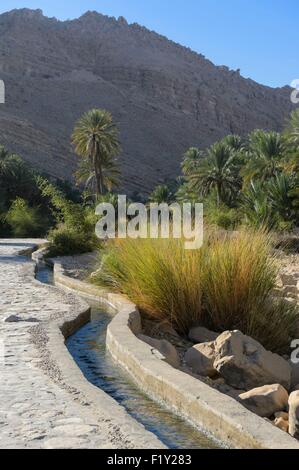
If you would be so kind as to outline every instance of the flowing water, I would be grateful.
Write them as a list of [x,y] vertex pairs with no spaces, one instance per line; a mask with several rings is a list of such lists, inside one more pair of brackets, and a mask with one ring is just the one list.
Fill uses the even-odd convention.
[[[204,433],[196,429],[185,421],[152,400],[139,390],[127,374],[120,368],[116,364],[106,349],[106,330],[113,316],[108,310],[95,304],[91,303],[91,321],[68,339],[66,344],[75,361],[90,382],[100,388],[122,405],[131,416],[144,425],[146,429],[152,432],[168,447],[172,449],[190,449],[201,448],[208,449],[220,447],[218,443]],[[48,284],[53,283],[53,274],[49,268],[42,265],[37,270],[37,279]]]

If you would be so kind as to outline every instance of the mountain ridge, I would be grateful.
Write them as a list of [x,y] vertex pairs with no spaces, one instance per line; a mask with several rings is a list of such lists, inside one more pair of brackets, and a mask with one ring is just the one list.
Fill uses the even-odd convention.
[[70,179],[76,166],[76,159],[70,146],[70,135],[75,122],[83,112],[93,107],[102,107],[111,111],[119,127],[123,153],[121,158],[124,176],[123,188],[131,192],[148,192],[158,183],[178,175],[183,151],[192,144],[204,147],[228,133],[245,134],[257,127],[280,130],[292,108],[289,87],[273,88],[255,82],[224,66],[217,66],[203,56],[135,23],[129,24],[122,16],[118,19],[89,11],[77,19],[63,21],[44,16],[41,10],[22,9],[3,13],[0,17],[0,78],[5,81],[7,92],[6,105],[0,106],[0,141],[52,176]]

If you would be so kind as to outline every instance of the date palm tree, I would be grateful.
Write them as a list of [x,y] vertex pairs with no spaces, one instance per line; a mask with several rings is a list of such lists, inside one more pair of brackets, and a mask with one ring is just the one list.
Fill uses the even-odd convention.
[[286,134],[290,143],[298,148],[299,148],[299,109],[296,109],[296,110],[292,112],[291,116],[286,132]]
[[187,179],[189,180],[191,188],[196,190],[203,196],[208,195],[212,190],[216,190],[217,202],[218,207],[221,203],[227,203],[233,194],[238,190],[239,184],[238,170],[235,165],[236,153],[233,148],[228,145],[224,141],[220,141],[209,148],[203,156],[203,159],[198,156],[199,162],[190,166],[190,170],[187,174]]
[[100,109],[92,109],[83,115],[76,124],[72,136],[72,142],[78,155],[84,159],[89,161],[90,166],[93,170],[96,186],[96,192],[97,196],[105,193],[105,184],[104,171],[106,167],[112,163],[120,149],[118,138],[118,131],[113,122],[112,116],[108,111]]
[[297,209],[299,200],[298,187],[295,178],[286,174],[281,174],[270,180],[266,189],[270,200],[276,213],[280,215],[282,219],[287,220],[294,220],[298,209]]
[[286,171],[293,172],[298,174],[299,170],[299,109],[296,109],[292,114],[286,130],[285,135],[287,141],[288,147],[288,152],[286,157],[285,166]]
[[286,145],[285,140],[282,135],[276,132],[267,132],[260,130],[255,130],[249,137],[248,146],[246,152],[246,159],[247,161],[242,172],[244,178],[245,186],[257,177],[260,180],[265,181],[270,178],[274,178],[281,170],[282,165],[286,150]]
[[12,161],[11,156],[7,150],[2,146],[0,146],[0,178],[4,179],[13,174],[14,170],[14,166]]
[[186,176],[189,176],[193,174],[198,168],[202,159],[204,158],[204,152],[195,147],[190,147],[184,155],[183,157],[183,161],[181,165],[183,174]]
[[173,194],[170,188],[165,184],[161,185],[158,185],[153,191],[149,197],[149,202],[154,203],[162,204],[163,203],[171,203],[173,200]]
[[[84,183],[85,189],[88,193],[94,195],[97,191],[96,176],[95,169],[92,162],[90,158],[82,158],[79,164],[79,168],[75,173],[75,179],[78,184]],[[108,156],[103,163],[102,169],[103,179],[103,184],[109,193],[115,188],[119,187],[120,172],[119,168],[115,159]]]

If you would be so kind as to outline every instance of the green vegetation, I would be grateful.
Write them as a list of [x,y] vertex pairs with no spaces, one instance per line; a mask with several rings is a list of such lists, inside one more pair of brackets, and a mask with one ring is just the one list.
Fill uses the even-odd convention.
[[76,203],[66,198],[63,192],[45,179],[39,176],[38,183],[43,196],[47,199],[52,210],[53,216],[56,222],[55,227],[49,231],[48,238],[51,243],[49,252],[49,256],[57,256],[77,254],[92,251],[99,246],[99,242],[95,234],[96,217],[94,213],[94,208],[88,205]]
[[28,202],[20,198],[16,198],[13,202],[8,212],[6,217],[6,221],[12,229],[14,236],[22,238],[31,237],[37,237],[44,232],[44,228],[43,221],[42,217],[38,208],[29,206]]
[[271,254],[271,238],[263,232],[246,229],[240,231],[232,236],[211,232],[205,239],[204,246],[199,250],[185,250],[183,241],[171,239],[167,240],[159,239],[118,240],[109,242],[105,252],[101,256],[101,268],[92,278],[93,282],[126,295],[139,306],[144,315],[162,322],[168,323],[185,335],[194,324],[200,324],[220,332],[227,329],[238,329],[260,341],[265,347],[278,352],[283,352],[290,346],[290,338],[296,337],[298,312],[295,307],[289,305],[282,300],[274,300],[271,294],[276,282],[277,270],[276,260]]
[[265,347],[281,353],[289,347],[290,339],[298,335],[297,324],[298,310],[283,300],[274,299],[272,294],[277,278],[277,263],[273,256],[270,232],[290,232],[299,225],[299,110],[293,113],[286,129],[282,134],[255,130],[247,138],[231,135],[205,149],[190,148],[185,154],[182,164],[182,175],[175,182],[159,185],[148,198],[148,203],[203,202],[206,224],[204,245],[200,250],[185,250],[184,240],[123,239],[100,243],[95,234],[95,205],[100,202],[111,202],[117,210],[117,194],[112,191],[119,184],[120,174],[116,158],[119,151],[118,132],[109,113],[105,110],[93,109],[82,116],[75,126],[71,140],[80,159],[75,177],[79,188],[75,191],[69,183],[62,181],[51,181],[44,175],[39,174],[19,157],[0,147],[0,237],[36,237],[47,236],[50,241],[50,256],[68,255],[87,252],[101,247],[100,267],[93,277],[93,281],[128,296],[146,316],[172,325],[184,335],[193,324],[201,324],[219,332],[228,329],[238,329],[260,341]]
[[173,198],[173,194],[169,186],[165,185],[160,185],[156,187],[149,197],[149,202],[152,203],[159,203],[157,204],[166,203],[171,203]]
[[46,205],[44,202],[36,181],[36,174],[18,155],[9,153],[4,147],[0,147],[0,237],[23,236],[44,236],[49,228],[51,223],[51,215]]
[[[49,256],[69,255],[87,252],[99,247],[99,241],[95,235],[95,225],[97,220],[95,214],[95,204],[103,200],[116,204],[117,198],[116,194],[104,192],[117,186],[120,172],[117,166],[115,157],[119,149],[117,137],[117,129],[113,124],[111,115],[107,111],[94,109],[83,115],[76,125],[72,138],[77,152],[81,157],[79,167],[75,175],[81,191],[75,190],[69,182],[57,180],[53,182],[33,169],[19,156],[8,152],[4,147],[0,147],[0,237],[47,237],[51,243]],[[80,186],[84,182],[84,188]]]
[[94,189],[97,197],[105,192],[107,188],[110,192],[114,185],[118,185],[119,173],[116,163],[116,156],[120,149],[118,139],[118,132],[113,122],[111,114],[104,110],[94,109],[83,115],[77,123],[73,132],[72,139],[77,154],[82,158],[79,169],[77,173],[77,180],[80,182],[85,181],[86,187],[92,190]]
[[[203,202],[206,222],[227,229],[236,229],[241,223],[256,227],[264,226],[270,230],[283,231],[290,231],[299,225],[299,111],[295,110],[283,134],[258,130],[254,131],[246,139],[233,135],[228,136],[204,150],[191,148],[185,153],[182,165],[182,176],[179,180],[179,187],[172,199],[181,202]],[[161,185],[152,194],[161,193]],[[162,190],[167,195],[167,187]]]

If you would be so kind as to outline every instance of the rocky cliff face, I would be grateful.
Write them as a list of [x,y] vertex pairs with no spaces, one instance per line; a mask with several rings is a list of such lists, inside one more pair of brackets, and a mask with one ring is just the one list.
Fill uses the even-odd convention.
[[111,111],[120,131],[124,188],[128,191],[148,192],[156,184],[179,173],[182,154],[189,146],[206,146],[228,133],[244,134],[255,128],[275,129],[280,130],[291,110],[290,93],[289,87],[274,89],[260,85],[249,79],[243,79],[238,71],[232,71],[225,67],[217,67],[202,56],[136,24],[129,25],[123,17],[117,20],[94,12],[88,12],[77,20],[63,22],[44,17],[40,10],[34,11],[25,9],[11,11],[0,16],[0,77],[6,83],[6,105],[0,105],[0,142],[12,150],[18,152],[34,165],[53,176],[71,178],[77,162],[69,142],[74,123],[83,112],[93,107],[102,107]]

